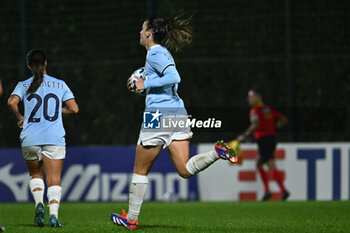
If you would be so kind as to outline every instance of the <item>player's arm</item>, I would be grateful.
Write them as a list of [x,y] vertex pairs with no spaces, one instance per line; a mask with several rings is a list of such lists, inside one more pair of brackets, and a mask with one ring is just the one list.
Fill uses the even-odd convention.
[[164,75],[160,78],[150,80],[146,80],[144,86],[146,87],[144,88],[153,87],[160,87],[168,85],[172,85],[180,82],[181,80],[180,76],[177,70],[174,65],[168,65],[162,73]]
[[259,124],[259,117],[255,110],[253,108],[250,113],[250,123],[251,123],[247,130],[245,131],[235,139],[239,141],[239,142],[243,141],[246,137],[253,133],[257,128]]
[[153,87],[160,87],[170,85],[172,85],[180,82],[181,80],[180,76],[177,70],[174,65],[168,65],[162,73],[164,75],[160,78],[158,78],[150,80],[144,80],[142,79],[137,77],[138,81],[135,82],[136,88],[139,90],[148,89],[146,88]]
[[244,139],[255,131],[258,126],[259,123],[258,120],[254,120],[256,121],[251,121],[251,123],[247,130],[245,131],[240,135],[235,139],[238,140],[240,142],[244,140]]
[[275,120],[276,118],[275,125],[278,130],[279,129],[283,128],[288,122],[288,119],[283,115],[275,109],[272,107],[270,107],[272,111],[272,115],[273,113]]
[[62,113],[65,114],[77,114],[79,110],[78,104],[76,103],[75,99],[70,99],[64,102],[65,106],[63,107],[62,108]]
[[281,115],[281,117],[277,119],[276,123],[276,127],[279,129],[283,128],[288,122],[288,120],[285,116]]
[[8,106],[10,110],[15,116],[17,119],[17,125],[19,128],[23,128],[23,123],[24,119],[23,115],[19,112],[18,104],[21,100],[19,96],[17,95],[11,95],[8,100]]
[[160,74],[160,78],[158,78],[150,80],[146,80],[146,81],[139,79],[135,83],[137,90],[141,90],[153,87],[160,87],[170,85],[181,82],[180,81],[180,76],[175,66],[175,64],[172,60],[167,54],[160,52],[156,52],[147,55],[147,61],[153,68],[155,70]]

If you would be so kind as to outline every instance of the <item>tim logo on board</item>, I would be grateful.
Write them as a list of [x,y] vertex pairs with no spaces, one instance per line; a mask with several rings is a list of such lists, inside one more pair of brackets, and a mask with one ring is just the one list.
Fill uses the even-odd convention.
[[162,113],[159,112],[159,110],[158,108],[155,112],[151,111],[146,111],[144,112],[143,123],[143,128],[146,129],[160,129],[161,127],[161,119]]

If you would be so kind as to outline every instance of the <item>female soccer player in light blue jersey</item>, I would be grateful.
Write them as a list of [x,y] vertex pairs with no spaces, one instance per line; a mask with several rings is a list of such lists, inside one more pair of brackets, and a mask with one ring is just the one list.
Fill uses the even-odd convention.
[[[145,67],[146,81],[138,77],[135,86],[139,91],[146,90],[146,108],[144,114],[144,122],[149,121],[150,123],[158,119],[160,115],[170,115],[174,116],[187,114],[183,102],[177,93],[178,85],[181,79],[176,67],[174,60],[169,50],[178,51],[185,45],[191,43],[191,32],[188,19],[182,19],[176,16],[174,19],[150,18],[144,21],[140,35],[140,44],[145,47],[147,51]],[[220,142],[216,143],[215,148],[209,152],[189,157],[189,141],[192,136],[192,133],[189,127],[159,128],[145,129],[149,126],[144,125],[140,132],[136,153],[133,177],[132,178],[129,197],[129,209],[127,215],[123,209],[123,214],[111,214],[111,220],[116,224],[131,229],[137,229],[138,222],[138,218],[145,193],[146,193],[148,180],[147,176],[155,160],[163,147],[168,149],[172,160],[180,176],[184,178],[189,178],[193,175],[203,170],[220,158],[234,162],[236,162],[235,152],[224,143]],[[127,86],[131,89],[130,78]],[[150,116],[152,118],[145,119]]]
[[[53,227],[62,227],[58,219],[58,212],[62,190],[61,185],[61,174],[63,166],[63,162],[66,153],[65,148],[65,132],[62,120],[62,113],[67,114],[78,113],[78,107],[73,94],[65,82],[59,79],[49,76],[46,71],[47,61],[44,53],[37,49],[33,49],[27,55],[27,67],[32,72],[33,76],[25,81],[19,82],[8,100],[8,105],[10,109],[16,117],[18,127],[22,129],[20,136],[23,156],[26,162],[30,176],[29,186],[34,199],[36,207],[34,221],[35,225],[42,227],[45,223],[45,209],[43,203],[43,197],[45,188],[43,178],[46,171],[47,194],[50,215],[49,220],[49,225]],[[24,105],[24,116],[20,113],[18,105],[21,100]]]

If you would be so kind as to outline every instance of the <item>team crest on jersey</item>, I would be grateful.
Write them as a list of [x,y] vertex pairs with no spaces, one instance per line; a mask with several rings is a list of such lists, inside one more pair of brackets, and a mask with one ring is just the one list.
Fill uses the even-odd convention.
[[262,110],[264,114],[270,114],[271,113],[271,109],[268,107],[264,107]]
[[273,115],[271,110],[270,107],[264,107],[262,110],[262,111],[264,115],[265,120],[266,119],[270,119],[273,118]]

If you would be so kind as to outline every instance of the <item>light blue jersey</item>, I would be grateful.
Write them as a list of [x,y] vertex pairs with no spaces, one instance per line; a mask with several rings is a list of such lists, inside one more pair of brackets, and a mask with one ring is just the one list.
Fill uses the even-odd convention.
[[176,69],[175,62],[172,56],[168,50],[164,47],[160,45],[155,45],[148,49],[146,59],[145,69],[146,75],[146,79],[144,83],[147,95],[146,98],[146,109],[153,108],[155,109],[160,108],[184,108],[184,104],[181,98],[179,97],[177,92],[178,88],[178,84],[181,80],[179,75]]
[[21,132],[20,137],[22,147],[38,145],[50,145],[65,146],[65,132],[62,120],[62,103],[75,97],[65,82],[48,75],[44,75],[43,81],[37,91],[28,95],[27,91],[33,79],[33,77],[18,83],[15,89],[11,95],[16,95],[20,97],[24,104],[24,119],[23,128]]

